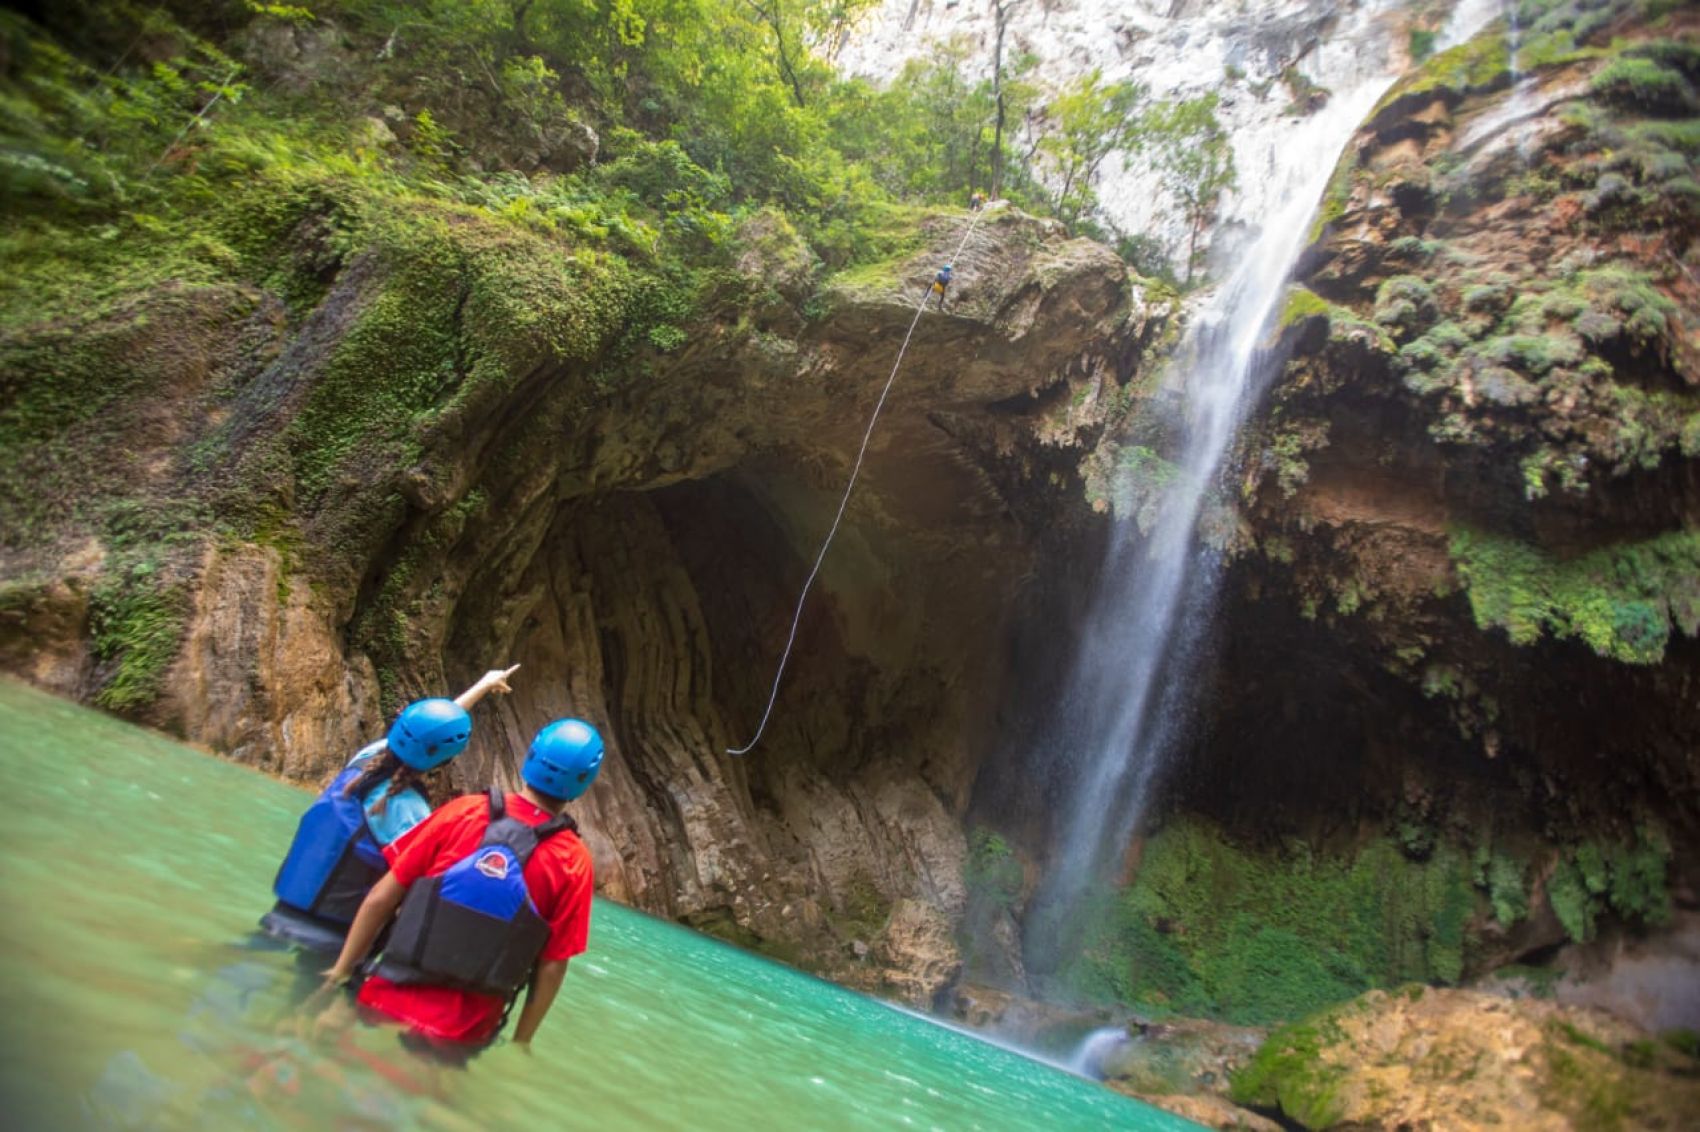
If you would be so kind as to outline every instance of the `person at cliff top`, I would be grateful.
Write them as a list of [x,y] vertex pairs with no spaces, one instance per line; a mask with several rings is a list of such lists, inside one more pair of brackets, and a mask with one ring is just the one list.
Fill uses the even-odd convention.
[[435,698],[420,700],[403,709],[384,738],[360,750],[307,809],[275,879],[276,905],[261,919],[261,929],[274,938],[317,952],[339,953],[359,905],[386,868],[382,849],[425,820],[431,812],[428,777],[464,750],[473,727],[468,711],[488,693],[510,691],[507,681],[518,666],[490,672],[455,699]]
[[382,930],[390,925],[389,937],[358,993],[357,1001],[366,1021],[394,1021],[406,1027],[408,1037],[452,1061],[471,1055],[496,1039],[522,987],[530,987],[512,1039],[527,1048],[561,987],[569,960],[587,947],[593,885],[593,861],[564,806],[584,793],[599,772],[605,745],[595,728],[579,719],[553,721],[536,734],[521,770],[522,790],[513,796],[497,788],[453,800],[385,852],[391,866],[362,903],[336,964],[325,975],[327,987],[347,983]]
[[942,311],[944,305],[946,292],[952,280],[952,266],[947,262],[935,276],[931,286],[931,292],[937,295],[939,308]]
[[969,205],[971,211],[979,211],[985,206],[987,198],[985,192],[977,190],[971,194]]

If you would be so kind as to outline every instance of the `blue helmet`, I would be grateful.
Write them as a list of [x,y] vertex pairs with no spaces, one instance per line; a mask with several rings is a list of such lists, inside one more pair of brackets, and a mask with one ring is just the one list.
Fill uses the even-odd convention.
[[472,722],[467,712],[452,700],[440,698],[418,700],[402,710],[387,734],[387,746],[406,766],[419,771],[429,771],[449,761],[463,751],[470,737]]
[[604,742],[597,730],[583,720],[568,718],[547,724],[535,737],[521,771],[521,778],[526,784],[544,795],[569,801],[577,798],[591,785],[599,770],[604,754]]

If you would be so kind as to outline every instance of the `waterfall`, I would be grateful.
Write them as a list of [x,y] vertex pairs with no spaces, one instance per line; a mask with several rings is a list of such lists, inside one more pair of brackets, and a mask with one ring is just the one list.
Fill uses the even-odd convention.
[[1536,77],[1525,72],[1520,65],[1521,35],[1519,8],[1520,0],[1508,0],[1506,7],[1507,19],[1507,57],[1512,89],[1508,102],[1507,114],[1515,129],[1514,139],[1521,161],[1527,166],[1529,159],[1530,131],[1526,121],[1538,111],[1534,100]]
[[[1199,538],[1199,526],[1241,423],[1258,391],[1260,349],[1272,314],[1303,244],[1311,215],[1347,141],[1396,76],[1385,72],[1333,96],[1327,105],[1295,128],[1268,175],[1278,179],[1274,207],[1235,271],[1197,315],[1163,382],[1185,408],[1171,485],[1148,532],[1118,517],[1063,693],[1045,743],[1064,764],[1057,778],[1070,784],[1061,806],[1050,871],[1025,924],[1025,949],[1031,970],[1044,974],[1075,947],[1062,928],[1093,882],[1127,845],[1145,813],[1151,792],[1182,731],[1192,680],[1211,620],[1220,565],[1217,552]],[[1497,5],[1465,1],[1441,36],[1442,47],[1462,41],[1488,21]]]

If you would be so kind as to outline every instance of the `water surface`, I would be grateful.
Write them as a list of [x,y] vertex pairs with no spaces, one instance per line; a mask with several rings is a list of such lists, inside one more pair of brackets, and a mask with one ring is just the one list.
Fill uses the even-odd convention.
[[350,1025],[307,1037],[313,1017],[294,1006],[298,972],[290,954],[241,947],[269,899],[270,878],[308,796],[296,789],[84,709],[0,679],[0,904],[0,1106],[9,1128],[315,1128],[878,1129],[1182,1129],[1196,1127],[1046,1065],[602,900],[596,905],[590,951],[572,962],[564,989],[530,1054],[499,1045],[462,1071],[438,1067],[399,1047],[393,1028]]

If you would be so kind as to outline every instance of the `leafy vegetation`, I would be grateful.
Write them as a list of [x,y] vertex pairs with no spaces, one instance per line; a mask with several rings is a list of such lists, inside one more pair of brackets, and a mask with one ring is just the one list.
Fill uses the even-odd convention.
[[1642,541],[1606,546],[1571,559],[1557,559],[1528,543],[1471,529],[1454,530],[1450,550],[1479,628],[1503,628],[1514,644],[1530,645],[1545,635],[1582,640],[1598,654],[1631,664],[1648,664],[1660,661],[1673,628],[1693,636],[1700,628],[1700,532],[1680,530]]
[[1652,925],[1664,923],[1671,913],[1665,869],[1672,850],[1663,835],[1655,829],[1640,828],[1632,840],[1612,841],[1588,840],[1574,847],[1558,862],[1546,884],[1550,904],[1569,935],[1580,943],[1593,938],[1598,919],[1608,911],[1629,922]]
[[1230,1095],[1236,1104],[1278,1110],[1307,1128],[1325,1128],[1337,1123],[1343,1114],[1337,1095],[1345,1072],[1322,1058],[1324,1049],[1346,1039],[1334,1011],[1279,1027],[1259,1048],[1252,1061],[1231,1077]]
[[1235,845],[1206,824],[1187,820],[1168,826],[1149,839],[1135,883],[1121,893],[1099,893],[1087,910],[1084,952],[1065,976],[1077,991],[1091,998],[1127,1002],[1152,1011],[1210,1015],[1254,1025],[1289,1020],[1373,988],[1412,981],[1451,982],[1462,976],[1467,927],[1475,902],[1467,862],[1451,847],[1433,844],[1425,860],[1413,860],[1391,837],[1371,842],[1349,857],[1321,856],[1297,844],[1280,852],[1257,852]]
[[[1099,232],[1091,181],[1105,161],[1165,137],[1159,109],[1123,83],[1044,91],[1027,80],[1031,59],[1003,65],[997,104],[1024,132],[995,135],[983,61],[955,43],[882,85],[839,77],[829,46],[866,3],[718,0],[587,6],[572,0],[329,0],[308,5],[140,3],[50,5],[41,24],[0,13],[0,187],[10,221],[0,237],[0,526],[7,549],[40,550],[73,535],[119,549],[107,517],[149,491],[191,501],[163,519],[157,538],[267,540],[322,582],[367,561],[411,514],[402,482],[444,476],[431,447],[523,382],[547,373],[583,403],[648,376],[658,356],[683,348],[706,320],[769,303],[780,286],[806,309],[824,274],[850,274],[913,252],[938,204],[957,209],[1000,163],[1007,197]],[[186,614],[175,557],[143,566],[128,553],[112,556],[93,605],[106,705],[137,711],[153,696]],[[415,577],[403,559],[376,579],[355,631],[385,678],[435,580]],[[306,352],[246,389],[287,339]],[[207,422],[194,438],[168,436],[161,421],[173,414]],[[1214,114],[1191,112],[1173,131],[1212,127]],[[1150,267],[1166,271],[1167,249],[1146,249]]]

